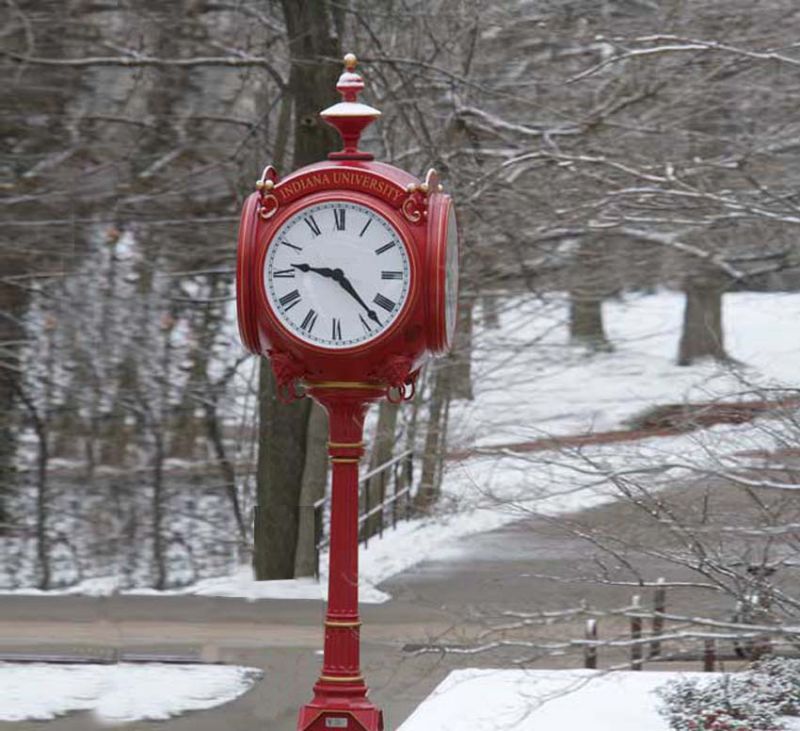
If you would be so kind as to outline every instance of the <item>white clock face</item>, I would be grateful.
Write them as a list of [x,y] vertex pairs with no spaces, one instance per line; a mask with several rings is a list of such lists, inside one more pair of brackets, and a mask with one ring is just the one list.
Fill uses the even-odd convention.
[[445,289],[445,319],[447,342],[452,344],[456,324],[459,265],[458,252],[458,232],[454,206],[450,204],[447,227]]
[[411,271],[408,252],[396,229],[382,216],[366,206],[342,201],[332,201],[309,206],[288,219],[273,237],[265,262],[264,273],[265,290],[271,307],[282,324],[301,340],[324,348],[339,349],[357,346],[373,339],[385,331],[398,317],[409,295]]

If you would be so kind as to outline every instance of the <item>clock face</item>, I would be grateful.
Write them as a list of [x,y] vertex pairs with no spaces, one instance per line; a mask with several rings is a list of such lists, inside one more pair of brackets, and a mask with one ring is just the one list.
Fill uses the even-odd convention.
[[447,225],[445,288],[445,321],[447,340],[448,344],[452,344],[457,316],[457,306],[459,263],[458,254],[458,232],[454,206],[450,204]]
[[366,206],[342,201],[330,201],[309,206],[299,211],[286,221],[273,237],[265,260],[264,273],[265,292],[273,311],[283,326],[304,342],[331,349],[350,348],[370,341],[386,331],[398,317],[409,295],[411,271],[408,252],[396,229],[387,219]]

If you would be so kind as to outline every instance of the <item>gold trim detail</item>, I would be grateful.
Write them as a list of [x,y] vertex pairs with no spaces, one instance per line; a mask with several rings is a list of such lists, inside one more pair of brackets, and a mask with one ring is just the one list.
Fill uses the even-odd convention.
[[357,621],[350,622],[338,621],[330,621],[326,620],[324,623],[324,627],[350,628],[356,628],[361,626],[363,622]]
[[401,209],[406,218],[413,223],[417,223],[421,220],[422,216],[421,212],[418,210],[412,210],[416,203],[413,198],[408,198],[402,203]]
[[317,382],[305,381],[306,388],[324,388],[347,389],[372,389],[381,391],[385,390],[385,386],[378,384],[354,381],[353,382],[341,381],[323,381]]
[[331,682],[359,682],[364,680],[363,675],[351,676],[346,677],[332,676],[320,675],[319,678],[320,681]]
[[331,460],[332,463],[349,464],[356,464],[360,462],[360,459],[356,458],[350,458],[332,457]]
[[[280,206],[278,199],[273,194],[269,193],[262,197],[261,201],[261,205],[259,209],[259,215],[262,219],[267,220],[274,216]],[[267,203],[274,204],[272,208],[267,208]]]
[[364,442],[362,441],[350,443],[338,442],[329,442],[327,443],[329,448],[360,448],[364,447]]

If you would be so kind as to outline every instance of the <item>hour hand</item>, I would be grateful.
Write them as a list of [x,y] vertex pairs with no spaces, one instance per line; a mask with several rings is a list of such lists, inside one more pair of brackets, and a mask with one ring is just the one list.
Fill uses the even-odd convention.
[[334,270],[326,267],[313,267],[306,263],[301,263],[297,264],[292,264],[291,266],[303,272],[309,272],[309,271],[317,273],[327,278],[335,278],[334,274]]

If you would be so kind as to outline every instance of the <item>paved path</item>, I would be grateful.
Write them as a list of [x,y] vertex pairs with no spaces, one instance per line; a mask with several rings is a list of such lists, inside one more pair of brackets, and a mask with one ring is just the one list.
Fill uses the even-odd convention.
[[[457,643],[474,636],[481,627],[507,609],[529,610],[563,608],[587,599],[595,606],[616,607],[627,604],[634,589],[583,583],[576,580],[593,565],[585,544],[557,524],[538,519],[517,522],[495,531],[458,540],[447,560],[423,562],[382,585],[395,599],[383,605],[363,605],[363,665],[373,700],[386,710],[388,729],[395,729],[453,668],[464,666],[504,666],[510,662],[509,655],[411,654],[402,650],[405,644]],[[47,648],[73,651],[93,645],[199,653],[204,659],[262,667],[265,676],[251,691],[228,705],[157,724],[131,724],[127,728],[204,731],[237,730],[293,731],[297,707],[307,700],[320,666],[321,626],[324,607],[320,602],[267,600],[257,601],[200,597],[67,597],[47,598],[14,596],[0,599],[0,648]],[[618,526],[619,535],[643,538],[629,506],[609,504],[576,515],[586,526]],[[709,592],[701,595],[670,591],[670,608],[720,609],[718,596]],[[94,727],[87,714],[78,714],[49,723],[47,729],[83,731]],[[546,666],[576,667],[581,657],[546,658]],[[648,558],[638,564],[651,576],[657,576],[667,568]],[[41,723],[0,724],[15,729],[42,729]],[[554,583],[539,576],[554,575],[577,581]],[[669,538],[650,534],[649,541]],[[680,578],[674,567],[669,576]],[[569,631],[580,634],[580,625]]]

